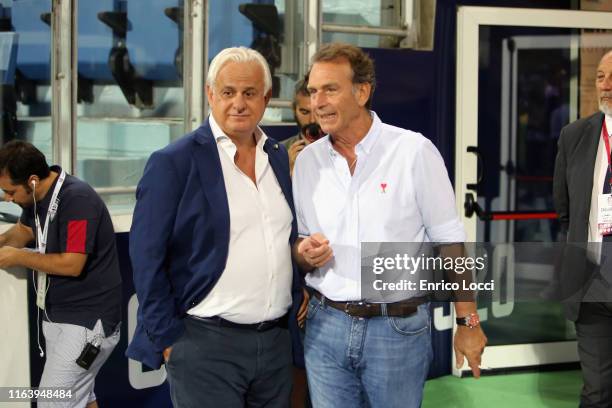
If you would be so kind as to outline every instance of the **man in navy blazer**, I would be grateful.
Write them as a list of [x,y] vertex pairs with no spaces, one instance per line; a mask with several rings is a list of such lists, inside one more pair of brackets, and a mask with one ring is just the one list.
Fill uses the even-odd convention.
[[137,190],[137,200],[130,236],[130,253],[139,305],[137,328],[126,355],[154,368],[165,362],[174,407],[288,407],[291,388],[291,355],[293,350],[296,365],[303,364],[296,320],[297,310],[301,302],[301,280],[291,261],[291,246],[297,237],[286,149],[265,135],[258,126],[271,95],[271,75],[265,59],[254,50],[241,47],[224,49],[211,62],[207,79],[207,95],[212,114],[200,128],[151,155]]

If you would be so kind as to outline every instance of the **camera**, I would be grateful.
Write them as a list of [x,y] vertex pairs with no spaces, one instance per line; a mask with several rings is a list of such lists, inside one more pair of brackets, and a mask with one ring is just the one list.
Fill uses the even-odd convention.
[[318,123],[310,123],[306,125],[305,125],[303,129],[303,133],[306,139],[311,143],[319,139],[324,136],[324,134],[321,128]]

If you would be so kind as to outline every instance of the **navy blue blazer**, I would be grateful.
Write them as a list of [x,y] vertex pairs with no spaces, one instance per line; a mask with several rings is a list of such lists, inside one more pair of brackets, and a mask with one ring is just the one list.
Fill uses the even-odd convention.
[[[134,283],[139,303],[135,333],[126,353],[128,357],[141,362],[154,369],[159,368],[163,362],[162,351],[176,342],[184,331],[184,319],[187,311],[205,298],[221,275],[226,265],[230,234],[230,216],[219,154],[214,136],[207,120],[201,127],[164,148],[153,153],[147,163],[136,193],[137,200],[130,233],[130,251]],[[273,139],[267,139],[263,148],[293,215],[289,246],[297,239],[297,226],[292,195],[287,150]],[[295,364],[303,367],[303,353],[297,325],[297,311],[302,300],[301,278],[294,264],[293,269],[293,304],[289,320]]]

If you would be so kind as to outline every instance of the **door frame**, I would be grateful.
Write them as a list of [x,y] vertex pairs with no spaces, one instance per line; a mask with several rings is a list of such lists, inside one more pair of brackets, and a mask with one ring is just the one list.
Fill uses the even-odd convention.
[[[477,216],[465,217],[463,206],[469,183],[475,183],[477,179],[477,156],[467,152],[467,146],[478,146],[478,80],[479,58],[479,29],[481,25],[488,26],[541,27],[587,29],[612,29],[612,13],[606,12],[563,10],[460,6],[457,15],[456,103],[455,176],[456,205],[466,230],[467,242],[477,242]],[[485,348],[482,367],[488,369],[497,369],[572,362],[578,361],[576,341],[564,341],[548,343],[502,345]],[[466,363],[460,370],[453,365],[453,375],[460,376],[469,370]],[[487,309],[483,309],[481,314],[486,316]],[[455,355],[453,348],[452,353],[454,363]]]

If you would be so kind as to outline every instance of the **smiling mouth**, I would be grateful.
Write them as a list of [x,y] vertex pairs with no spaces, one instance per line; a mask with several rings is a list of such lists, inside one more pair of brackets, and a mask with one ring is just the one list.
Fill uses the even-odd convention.
[[333,119],[336,115],[336,113],[329,113],[325,114],[319,114],[317,115],[320,120],[326,120]]

